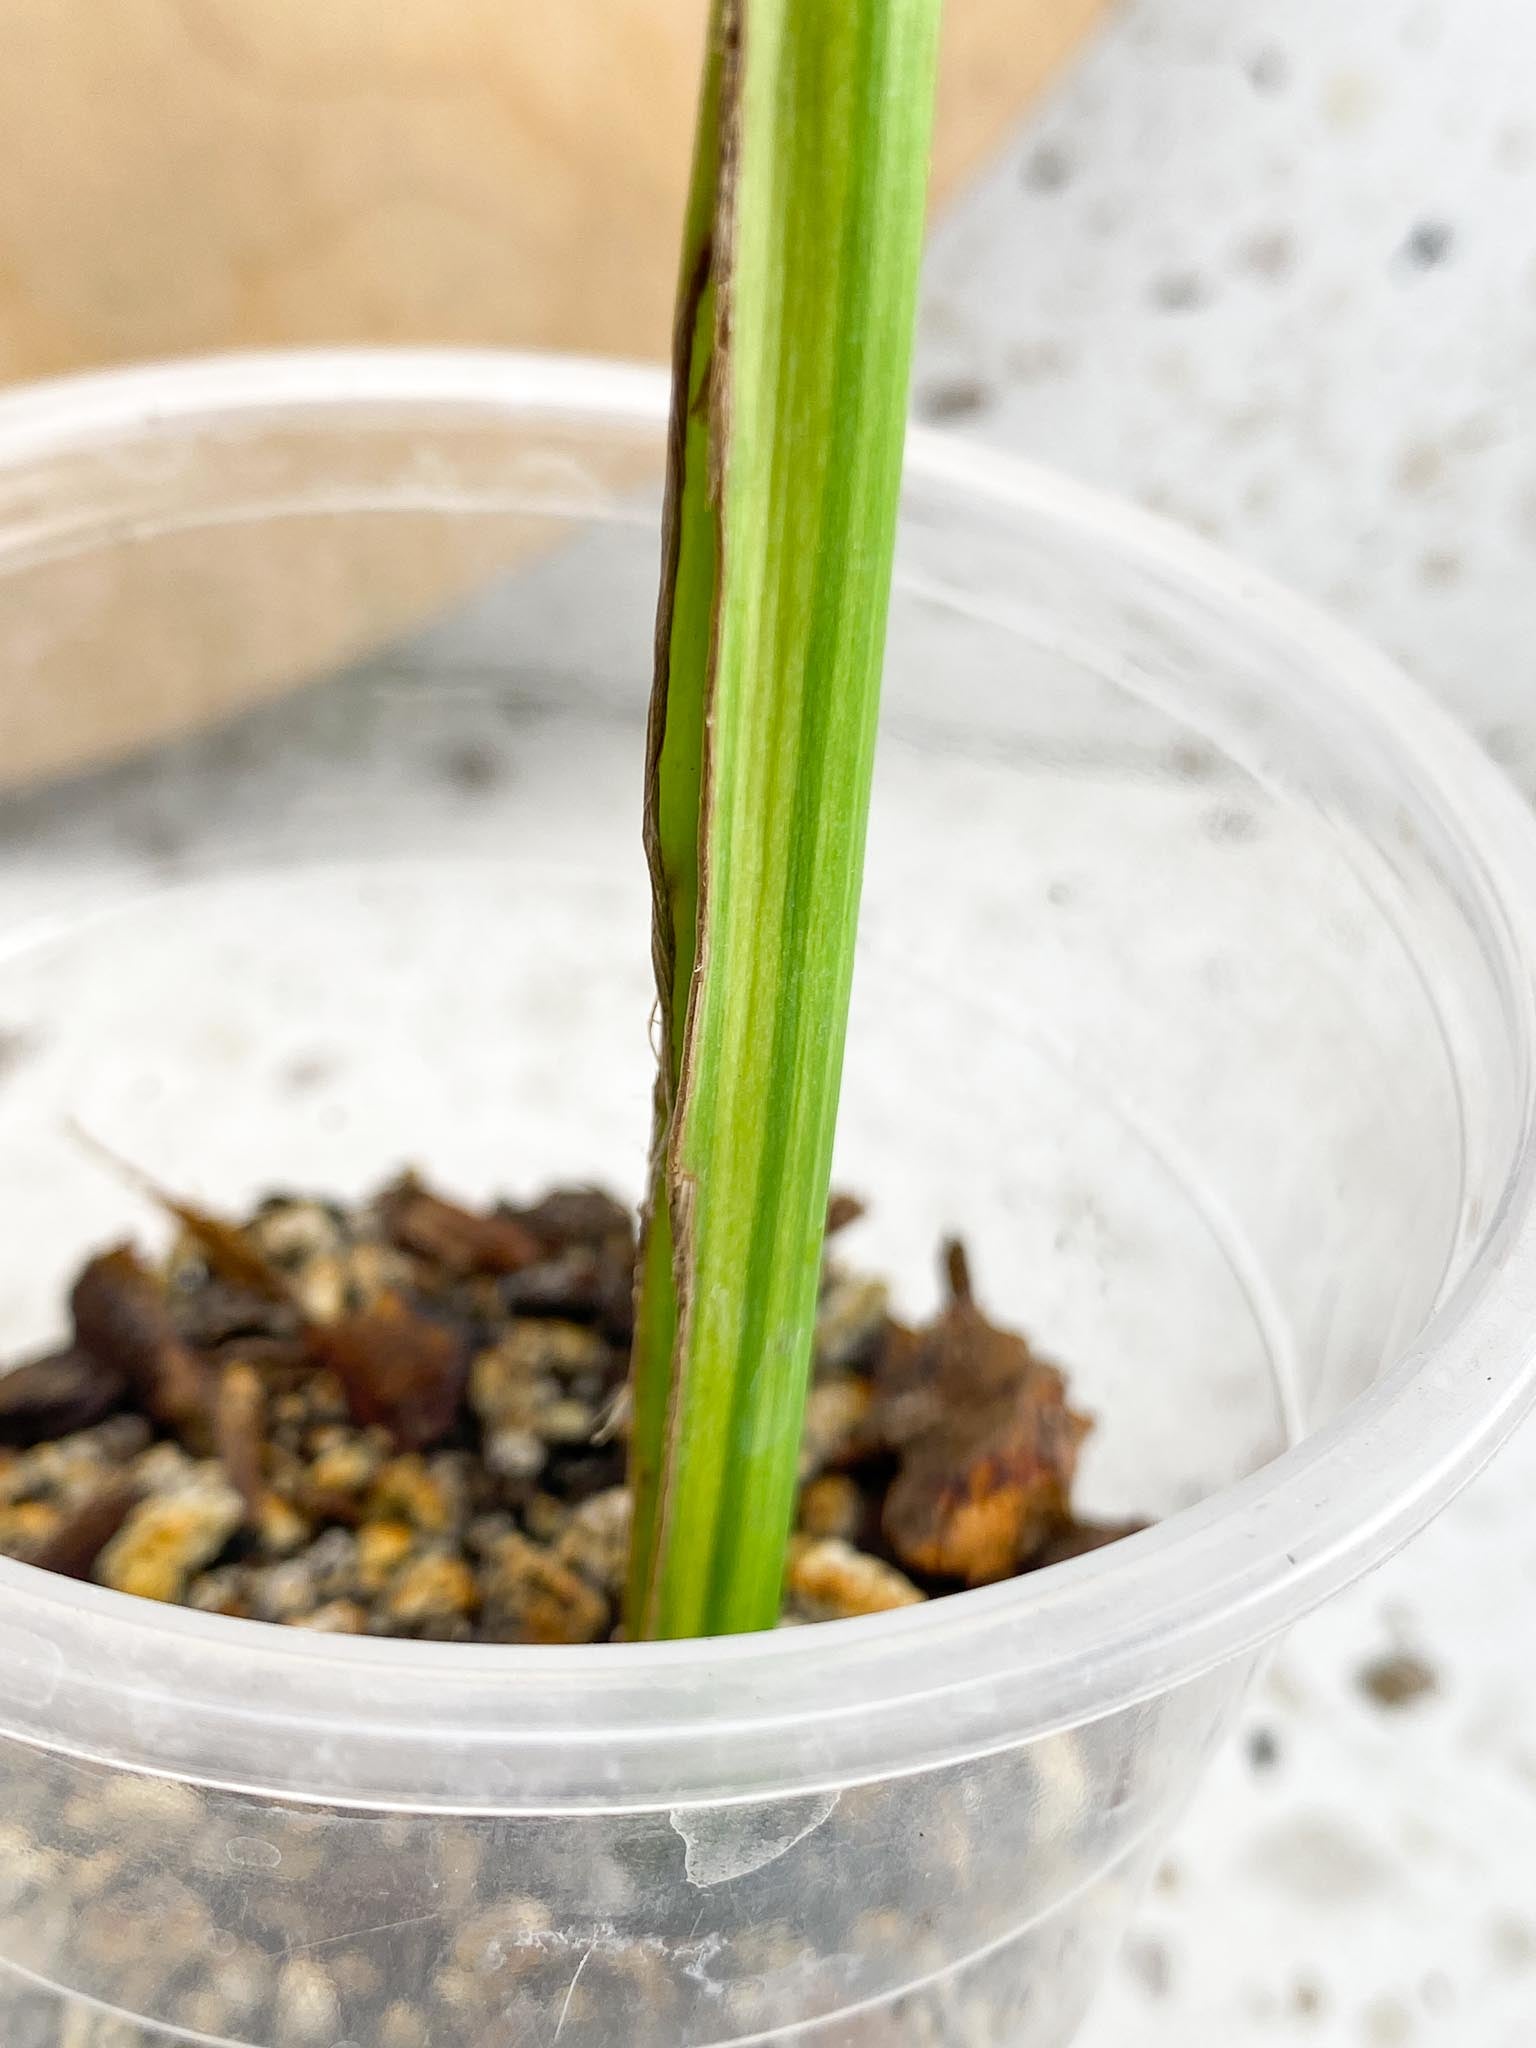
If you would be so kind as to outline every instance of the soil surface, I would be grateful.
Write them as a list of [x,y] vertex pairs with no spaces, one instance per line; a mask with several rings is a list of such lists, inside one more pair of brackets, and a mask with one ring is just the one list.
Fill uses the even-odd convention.
[[[354,1208],[306,1196],[274,1195],[237,1223],[162,1197],[180,1232],[162,1264],[123,1244],[89,1259],[72,1288],[70,1344],[0,1375],[0,1553],[143,1597],[310,1630],[457,1641],[583,1643],[617,1634],[630,1524],[623,1439],[636,1233],[630,1212],[593,1188],[558,1189],[531,1206],[470,1211],[407,1176]],[[1072,1409],[1063,1373],[977,1307],[963,1250],[945,1247],[949,1301],[931,1326],[910,1329],[889,1315],[885,1285],[827,1258],[783,1616],[786,1625],[868,1614],[1031,1570],[1126,1533],[1076,1520],[1070,1490],[1087,1419]],[[860,1206],[840,1196],[829,1213],[830,1244]]]

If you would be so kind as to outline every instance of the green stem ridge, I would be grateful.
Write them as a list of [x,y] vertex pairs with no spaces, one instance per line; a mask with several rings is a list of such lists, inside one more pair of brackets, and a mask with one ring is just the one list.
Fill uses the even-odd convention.
[[638,1301],[631,1462],[636,1510],[628,1620],[632,1635],[679,1636],[771,1627],[777,1616],[795,1492],[852,968],[896,521],[937,55],[939,0],[715,0],[679,291],[663,569],[647,767],[645,840],[652,874],[660,1033],[652,1195]]

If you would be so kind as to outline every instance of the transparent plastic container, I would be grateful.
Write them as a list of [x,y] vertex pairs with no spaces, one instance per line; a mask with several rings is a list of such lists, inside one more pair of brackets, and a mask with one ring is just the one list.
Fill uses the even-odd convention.
[[[1536,1289],[1530,1120],[1536,824],[1474,748],[1374,653],[1199,543],[1057,479],[919,434],[913,436],[838,1174],[875,1205],[846,1248],[923,1310],[939,1233],[965,1233],[985,1300],[1063,1360],[1100,1423],[1084,1468],[1089,1510],[1163,1519],[1141,1536],[1038,1576],[878,1619],[720,1642],[555,1651],[331,1639],[161,1608],[0,1563],[0,2037],[8,2048],[512,2048],[688,2048],[773,2041],[815,2048],[1058,2048],[1073,2034],[1140,1885],[1270,1639],[1408,1537],[1471,1475],[1532,1400]],[[0,1340],[8,1357],[57,1333],[59,1293],[82,1252],[151,1221],[72,1133],[76,1123],[179,1190],[229,1208],[275,1184],[358,1190],[407,1159],[470,1197],[588,1175],[636,1194],[647,1125],[649,963],[638,823],[664,391],[649,372],[487,355],[365,353],[223,360],[61,384],[0,403],[0,671],[16,759],[120,758],[5,797],[0,885]],[[214,695],[226,714],[153,745]]]

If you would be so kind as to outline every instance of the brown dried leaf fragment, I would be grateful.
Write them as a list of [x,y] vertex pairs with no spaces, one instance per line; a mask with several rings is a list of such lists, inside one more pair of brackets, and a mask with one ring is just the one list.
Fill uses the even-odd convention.
[[627,1240],[613,1240],[599,1248],[575,1244],[501,1282],[501,1304],[510,1315],[545,1316],[596,1324],[616,1343],[628,1345],[633,1319],[633,1253]]
[[385,1290],[371,1308],[310,1332],[311,1355],[341,1382],[353,1419],[362,1426],[382,1425],[403,1450],[421,1450],[439,1442],[453,1430],[460,1416],[469,1362],[469,1348],[462,1334],[418,1311],[396,1290]]
[[128,1381],[122,1370],[77,1347],[18,1366],[0,1377],[0,1445],[25,1449],[91,1427],[122,1406],[128,1392]]
[[73,1579],[88,1579],[101,1553],[121,1529],[137,1500],[137,1490],[127,1479],[108,1480],[91,1493],[62,1507],[56,1528],[29,1554],[28,1563]]
[[127,1378],[146,1412],[164,1426],[198,1445],[206,1441],[210,1406],[209,1376],[203,1364],[176,1331],[163,1285],[126,1244],[93,1258],[82,1268],[70,1297],[77,1346]]
[[173,1256],[166,1276],[168,1300],[177,1329],[185,1341],[198,1350],[209,1350],[221,1345],[251,1341],[267,1345],[293,1340],[301,1326],[301,1314],[296,1304],[276,1301],[267,1295],[213,1276],[193,1278],[185,1261]]
[[229,1362],[248,1365],[260,1373],[269,1392],[275,1394],[292,1391],[303,1384],[313,1369],[306,1339],[298,1335],[291,1337],[271,1337],[258,1334],[223,1340],[205,1347],[190,1333],[178,1310],[177,1324],[184,1337],[196,1349],[205,1353],[207,1363],[216,1372]]
[[172,1194],[136,1163],[121,1156],[94,1134],[77,1127],[76,1136],[92,1154],[180,1224],[215,1277],[234,1287],[281,1302],[289,1299],[285,1277],[266,1259],[245,1228],[238,1226]]
[[625,1206],[599,1190],[584,1186],[555,1190],[534,1206],[509,1213],[538,1240],[541,1255],[533,1265],[501,1282],[501,1307],[512,1314],[556,1317],[598,1325],[627,1351],[632,1328],[635,1249],[635,1219]]
[[440,1198],[409,1177],[384,1192],[378,1207],[387,1233],[395,1244],[458,1275],[480,1274],[499,1276],[515,1274],[540,1259],[542,1248],[538,1238],[518,1220],[499,1214],[482,1215]]
[[596,1188],[578,1187],[553,1191],[532,1207],[514,1212],[518,1222],[537,1239],[545,1255],[577,1245],[598,1246],[616,1240],[633,1243],[633,1219],[628,1208]]
[[891,1323],[876,1372],[875,1436],[899,1458],[899,1470],[885,1501],[884,1532],[901,1562],[916,1571],[977,1586],[1021,1570],[1066,1522],[1078,1449],[1091,1424],[1068,1406],[1063,1376],[1033,1352],[1024,1337],[993,1326],[974,1304],[964,1250],[954,1242],[945,1249],[952,1300],[930,1328],[919,1333]]
[[247,1230],[155,1189],[156,1200],[177,1220],[202,1255],[214,1277],[231,1288],[283,1305],[292,1299],[287,1277],[262,1254]]
[[862,1218],[867,1212],[865,1203],[858,1197],[842,1192],[834,1191],[829,1198],[825,1230],[828,1237],[835,1235]]

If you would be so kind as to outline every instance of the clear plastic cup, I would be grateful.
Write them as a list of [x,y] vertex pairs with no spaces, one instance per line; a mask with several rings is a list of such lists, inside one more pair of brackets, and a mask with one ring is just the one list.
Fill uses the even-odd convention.
[[[838,1174],[875,1206],[846,1249],[923,1310],[940,1232],[965,1233],[984,1299],[1062,1359],[1100,1423],[1085,1465],[1085,1507],[1157,1526],[1077,1563],[893,1616],[729,1641],[553,1651],[324,1638],[160,1607],[0,1564],[0,2034],[7,2047],[697,2048],[726,2043],[1057,2048],[1071,2037],[1138,1889],[1269,1640],[1411,1535],[1487,1457],[1532,1399],[1536,1280],[1530,1128],[1536,825],[1472,745],[1374,653],[1203,545],[1057,479],[919,434],[913,436]],[[487,355],[362,353],[239,359],[108,376],[17,395],[0,404],[0,698],[31,762],[122,749],[220,702],[260,707],[6,802],[1,900],[0,1338],[8,1355],[55,1334],[61,1288],[85,1248],[148,1223],[140,1201],[77,1142],[73,1122],[177,1189],[228,1208],[277,1183],[351,1192],[410,1159],[467,1196],[592,1176],[637,1194],[648,1108],[648,935],[637,823],[665,392],[649,372]],[[319,689],[272,693],[348,662]]]

